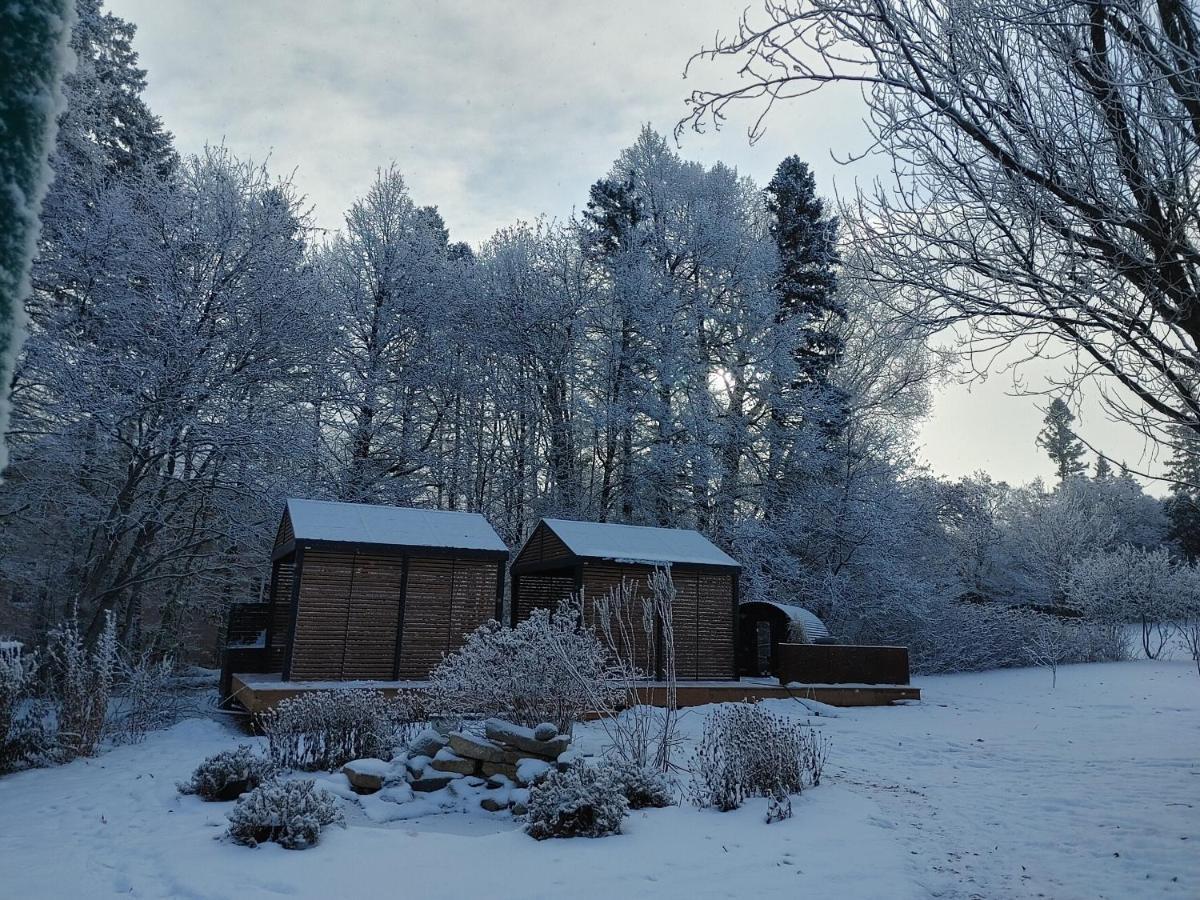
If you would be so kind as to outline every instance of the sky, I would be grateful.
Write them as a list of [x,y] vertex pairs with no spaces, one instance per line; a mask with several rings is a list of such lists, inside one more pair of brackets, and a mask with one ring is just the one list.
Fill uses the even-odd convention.
[[[268,161],[274,172],[292,175],[321,228],[338,229],[344,211],[366,190],[378,169],[396,163],[418,204],[438,206],[454,239],[479,244],[500,227],[544,215],[563,219],[586,202],[587,191],[646,122],[667,136],[685,114],[689,91],[731,83],[732,60],[695,63],[686,81],[683,70],[693,52],[734,30],[747,0],[650,0],[475,2],[248,0],[107,0],[108,9],[139,27],[135,46],[148,73],[147,100],[187,154],[221,142],[242,157]],[[710,164],[720,159],[765,185],[781,158],[794,153],[811,163],[824,196],[835,199],[888,172],[887,160],[877,156],[845,163],[869,148],[862,100],[855,89],[838,86],[774,109],[764,137],[752,146],[745,135],[755,112],[750,106],[734,109],[721,132],[682,135],[678,150],[684,157]],[[955,479],[981,469],[1015,484],[1052,476],[1052,465],[1035,443],[1046,399],[1016,395],[1012,373],[997,371],[985,380],[942,385],[919,437],[920,456],[936,472]],[[1160,468],[1134,433],[1107,420],[1096,404],[1084,398],[1077,427],[1087,441],[1135,468]],[[1024,371],[1029,388],[1044,387],[1045,366]]]

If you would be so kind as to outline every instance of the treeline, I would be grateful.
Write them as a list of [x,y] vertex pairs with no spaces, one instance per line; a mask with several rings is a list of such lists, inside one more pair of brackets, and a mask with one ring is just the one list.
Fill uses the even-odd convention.
[[[295,186],[218,147],[184,159],[144,102],[130,26],[84,0],[75,40],[81,67],[71,76],[29,309],[32,331],[14,383],[13,457],[0,496],[0,628],[34,640],[75,611],[92,637],[112,611],[123,645],[179,657],[195,656],[194,634],[233,601],[258,597],[282,500],[291,495],[481,511],[514,546],[542,515],[700,528],[746,564],[743,596],[802,600],[827,618],[843,636],[900,639],[968,592],[1005,602],[1032,592],[1056,601],[1054,577],[1033,566],[997,566],[1029,573],[1025,587],[983,586],[987,542],[974,523],[993,500],[986,482],[947,486],[913,465],[912,435],[944,360],[866,284],[839,275],[838,229],[803,162],[789,157],[764,189],[726,166],[689,163],[648,128],[598,177],[574,219],[514,224],[475,249],[453,241],[435,206],[417,205],[396,168],[383,169],[333,237],[319,240]],[[1017,493],[1004,502],[1054,505],[1060,490]],[[1130,479],[1114,480],[1142,506],[1158,508]]]

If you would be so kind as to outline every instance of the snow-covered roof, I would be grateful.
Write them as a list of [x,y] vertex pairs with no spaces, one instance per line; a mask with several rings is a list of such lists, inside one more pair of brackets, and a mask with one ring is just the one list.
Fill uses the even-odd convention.
[[557,535],[573,554],[580,557],[610,559],[615,561],[655,565],[671,563],[739,567],[738,563],[698,532],[691,530],[576,521],[556,519],[543,519],[544,523]]
[[288,499],[287,508],[296,540],[331,541],[483,551],[507,552],[507,546],[483,516],[475,513],[430,510],[365,504],[298,499]]
[[783,611],[792,622],[798,623],[803,627],[807,641],[812,642],[831,637],[827,627],[814,613],[798,605],[768,600],[751,601],[746,604],[759,603],[768,605]]

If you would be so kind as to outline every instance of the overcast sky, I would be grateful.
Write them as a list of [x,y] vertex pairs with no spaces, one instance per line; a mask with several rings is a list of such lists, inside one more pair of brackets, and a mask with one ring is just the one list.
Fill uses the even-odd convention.
[[[656,0],[473,2],[246,0],[108,0],[108,9],[139,26],[135,44],[149,78],[148,99],[186,154],[221,141],[242,157],[269,158],[274,172],[293,172],[321,227],[338,228],[344,209],[368,187],[377,168],[396,162],[418,203],[438,205],[454,238],[477,244],[503,225],[544,214],[564,218],[586,201],[587,191],[646,122],[667,135],[685,112],[684,99],[693,87],[710,87],[730,76],[730,64],[696,63],[687,82],[681,75],[691,53],[733,28],[747,0]],[[745,132],[752,110],[740,110],[720,134],[686,134],[679,149],[684,156],[706,163],[721,159],[765,185],[779,160],[794,152],[810,162],[827,197],[850,193],[859,182],[887,172],[886,162],[876,157],[848,166],[835,163],[867,148],[859,94],[842,88],[776,108],[764,139],[750,147]],[[936,471],[955,478],[981,468],[1013,483],[1051,475],[1051,465],[1033,443],[1043,417],[1035,398],[1011,396],[1012,376],[999,373],[985,383],[943,388],[921,436],[921,454]],[[1079,430],[1112,457],[1155,468],[1137,437],[1107,422],[1094,406],[1085,404]]]

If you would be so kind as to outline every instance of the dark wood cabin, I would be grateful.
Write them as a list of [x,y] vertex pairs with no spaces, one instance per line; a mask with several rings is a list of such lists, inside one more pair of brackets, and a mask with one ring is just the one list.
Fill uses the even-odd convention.
[[231,611],[224,668],[233,671],[278,673],[283,681],[400,680],[425,678],[444,654],[460,648],[464,636],[488,620],[500,617],[507,547],[485,519],[478,514],[308,500],[289,499],[284,512],[272,553],[270,586],[266,603],[236,604]]
[[823,622],[812,612],[798,605],[772,601],[752,601],[742,603],[738,609],[740,634],[739,661],[741,674],[745,676],[778,675],[780,666],[779,645],[789,643],[812,644],[830,644],[834,642]]
[[[657,567],[669,568],[676,591],[672,615],[677,678],[691,680],[725,680],[737,677],[737,611],[740,565],[696,531],[550,519],[542,519],[519,551],[511,567],[511,623],[515,625],[537,608],[555,608],[561,599],[575,593],[583,596],[586,616],[591,614],[594,602],[628,579],[648,593],[647,576]],[[635,647],[640,669],[661,678],[663,652],[660,626],[653,647]]]

